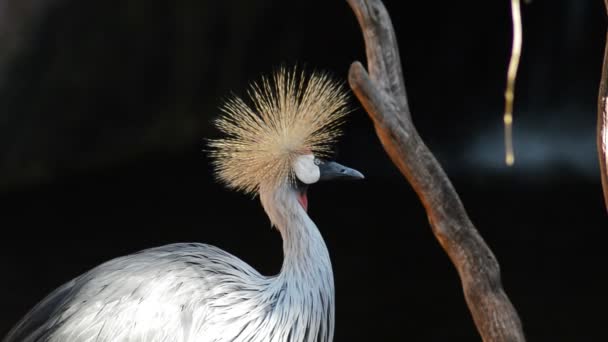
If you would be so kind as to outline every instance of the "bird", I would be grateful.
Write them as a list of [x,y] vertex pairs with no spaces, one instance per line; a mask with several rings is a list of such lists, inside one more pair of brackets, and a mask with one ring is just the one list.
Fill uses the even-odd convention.
[[259,342],[329,342],[333,340],[335,325],[335,291],[330,254],[321,233],[308,214],[307,188],[319,182],[334,179],[364,179],[360,172],[331,160],[332,146],[342,133],[342,124],[350,111],[347,92],[341,83],[321,71],[306,72],[292,68],[282,67],[250,84],[245,97],[231,96],[220,106],[221,114],[213,121],[222,137],[207,139],[207,148],[216,179],[230,189],[258,197],[273,227],[280,233],[283,241],[283,263],[278,274],[266,277],[237,257],[217,247],[201,243],[177,243],[156,247],[113,259],[97,266],[59,287],[42,300],[18,322],[2,341],[7,342],[106,342],[113,341],[180,342],[184,341],[203,342],[238,341]]

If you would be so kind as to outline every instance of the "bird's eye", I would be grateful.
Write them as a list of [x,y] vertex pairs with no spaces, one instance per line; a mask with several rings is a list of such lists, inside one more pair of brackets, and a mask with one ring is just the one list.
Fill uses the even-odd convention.
[[321,160],[318,158],[314,158],[314,164],[318,166],[319,165],[321,164]]

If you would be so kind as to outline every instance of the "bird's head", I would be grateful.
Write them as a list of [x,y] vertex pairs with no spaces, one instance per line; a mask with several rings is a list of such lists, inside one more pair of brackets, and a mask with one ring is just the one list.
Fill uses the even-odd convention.
[[252,84],[248,92],[249,98],[248,103],[237,97],[230,98],[221,109],[225,114],[217,119],[216,126],[226,135],[222,139],[210,140],[211,154],[218,178],[229,187],[256,195],[261,190],[270,191],[287,187],[298,191],[300,204],[307,209],[306,190],[309,185],[320,181],[332,179],[360,179],[364,177],[360,172],[325,159],[330,155],[331,145],[340,134],[339,127],[348,111],[347,104],[348,96],[342,85],[334,81],[325,74],[313,73],[309,76],[294,70],[280,69],[269,78],[263,78],[260,82]]
[[301,155],[295,158],[293,165],[293,170],[296,180],[294,186],[298,193],[298,201],[306,211],[308,204],[306,191],[309,185],[322,181],[331,180],[355,180],[364,178],[363,174],[356,170],[340,164],[334,161],[326,160],[316,157],[312,153]]

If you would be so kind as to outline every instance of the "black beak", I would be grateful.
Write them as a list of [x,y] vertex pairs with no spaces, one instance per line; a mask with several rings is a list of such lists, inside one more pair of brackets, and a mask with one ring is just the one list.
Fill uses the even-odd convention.
[[365,178],[363,174],[356,170],[342,165],[338,163],[331,161],[324,161],[320,160],[318,166],[320,170],[320,176],[319,181],[328,180],[336,180],[340,179],[347,180],[356,180]]

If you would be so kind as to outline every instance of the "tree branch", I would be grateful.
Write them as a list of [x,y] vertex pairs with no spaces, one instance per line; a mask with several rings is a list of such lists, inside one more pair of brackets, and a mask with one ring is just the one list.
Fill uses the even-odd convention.
[[485,341],[525,341],[522,326],[516,311],[502,288],[499,265],[495,257],[471,222],[457,194],[447,176],[433,155],[421,139],[411,119],[400,61],[396,37],[388,13],[381,0],[347,0],[359,22],[365,38],[369,75],[360,62],[353,62],[349,72],[349,84],[371,118],[382,145],[393,162],[413,187],[425,207],[434,234],[458,271],[467,303],[481,337]]
[[[608,211],[608,172],[607,168],[608,150],[608,69],[608,31],[607,34],[605,50],[599,89],[597,123],[597,142],[598,156],[600,167],[600,175],[603,191],[605,205]],[[604,1],[607,13],[608,13],[608,0]]]

